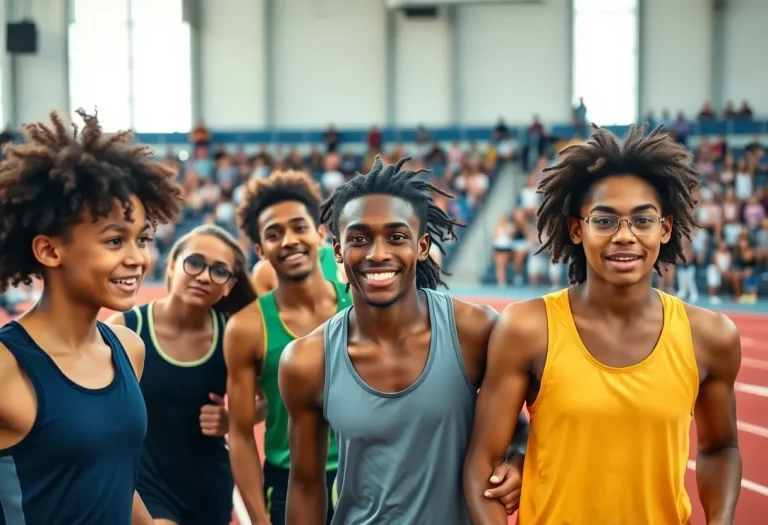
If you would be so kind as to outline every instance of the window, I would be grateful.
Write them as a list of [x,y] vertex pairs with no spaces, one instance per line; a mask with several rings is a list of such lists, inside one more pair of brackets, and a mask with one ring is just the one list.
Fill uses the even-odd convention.
[[192,122],[191,28],[182,19],[182,0],[74,0],[74,22],[69,29],[70,69],[70,103],[73,110],[82,107],[88,110],[97,107],[105,132],[129,128],[139,132],[161,133],[190,130]]
[[582,96],[588,111],[588,119],[600,125],[627,124],[637,121],[638,99],[638,25],[637,0],[574,0],[573,55],[573,95],[575,105]]
[[70,105],[72,111],[82,108],[89,112],[97,108],[99,112],[100,121],[105,131],[110,132],[131,128],[130,93],[130,74],[128,58],[129,42],[128,26],[125,22],[121,24],[114,21],[101,24],[95,18],[95,13],[91,13],[92,17],[89,22],[82,21],[69,25],[69,59]]

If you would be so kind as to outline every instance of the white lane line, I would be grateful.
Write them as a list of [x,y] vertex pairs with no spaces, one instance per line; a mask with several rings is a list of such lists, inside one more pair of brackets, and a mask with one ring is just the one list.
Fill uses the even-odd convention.
[[741,421],[737,421],[737,428],[742,431],[748,433],[762,437],[768,438],[768,428]]
[[748,384],[746,383],[736,382],[734,387],[737,392],[741,392],[758,396],[763,397],[768,397],[768,387],[761,386]]
[[[768,487],[759,484],[742,478],[741,482],[741,486],[746,489],[764,496],[768,497]],[[687,465],[689,469],[695,471],[696,467],[695,461],[689,460]]]
[[757,359],[752,358],[742,357],[742,366],[749,368],[768,371],[768,361]]

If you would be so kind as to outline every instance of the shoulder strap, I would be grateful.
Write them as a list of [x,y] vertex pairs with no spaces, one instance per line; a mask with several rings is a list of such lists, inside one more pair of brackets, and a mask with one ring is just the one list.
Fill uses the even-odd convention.
[[142,312],[140,307],[136,306],[129,311],[123,312],[123,316],[126,327],[127,327],[136,333],[140,335],[143,323],[143,317]]
[[97,321],[97,327],[99,331],[112,350],[116,362],[121,368],[120,372],[126,375],[129,370],[135,378],[135,371],[132,364],[122,343],[111,328],[107,324]]

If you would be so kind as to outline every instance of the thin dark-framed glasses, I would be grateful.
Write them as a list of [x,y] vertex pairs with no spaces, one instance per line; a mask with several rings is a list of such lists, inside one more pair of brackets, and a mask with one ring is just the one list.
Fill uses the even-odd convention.
[[223,285],[230,281],[234,275],[228,268],[220,264],[216,264],[210,265],[199,257],[193,255],[186,257],[183,261],[183,268],[184,272],[193,277],[199,276],[207,269],[211,281],[216,284]]
[[666,219],[657,215],[639,214],[632,215],[628,218],[622,218],[618,216],[610,214],[599,214],[597,215],[591,215],[580,219],[586,222],[591,233],[598,236],[607,236],[614,235],[619,229],[621,223],[626,221],[633,234],[640,236],[650,235],[658,233],[661,225]]

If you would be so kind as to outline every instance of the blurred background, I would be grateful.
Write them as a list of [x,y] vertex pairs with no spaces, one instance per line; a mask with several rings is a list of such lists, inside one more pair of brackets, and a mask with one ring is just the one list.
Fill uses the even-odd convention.
[[486,285],[515,294],[535,293],[565,284],[565,269],[539,254],[533,227],[539,176],[562,146],[585,138],[591,121],[623,133],[631,122],[661,125],[693,151],[702,182],[698,217],[702,225],[688,249],[693,266],[667,272],[657,285],[695,302],[751,304],[768,291],[768,223],[766,217],[768,166],[762,145],[768,144],[768,68],[761,61],[768,46],[768,0],[0,0],[7,51],[0,60],[0,122],[9,123],[0,141],[12,140],[19,123],[44,120],[50,110],[97,109],[107,131],[131,128],[179,173],[188,201],[182,222],[159,229],[155,251],[159,261],[175,237],[204,221],[219,223],[236,233],[235,212],[245,181],[281,169],[309,170],[327,194],[358,171],[366,171],[377,153],[391,161],[411,155],[411,168],[430,168],[429,179],[459,197],[439,204],[467,223],[460,243],[449,247],[442,261],[455,285]]

